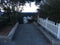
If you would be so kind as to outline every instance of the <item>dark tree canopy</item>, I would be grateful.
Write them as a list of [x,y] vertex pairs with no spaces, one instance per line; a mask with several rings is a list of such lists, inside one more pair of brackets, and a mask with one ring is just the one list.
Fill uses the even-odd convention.
[[[40,14],[39,12],[41,18],[48,18],[48,19],[53,21],[57,23],[60,23],[60,5],[59,7],[60,3],[60,0],[42,0],[41,4],[40,5],[40,11],[39,9]],[[42,4],[42,2],[43,2],[43,3]]]
[[15,1],[17,2],[18,1],[22,2],[27,1],[32,1],[30,2],[37,1],[38,2],[42,0],[11,0],[9,0],[14,2]]
[[42,0],[10,0],[10,1],[14,2],[18,3],[16,2],[25,3],[27,1],[27,2],[31,2],[36,1],[34,2],[38,3]]

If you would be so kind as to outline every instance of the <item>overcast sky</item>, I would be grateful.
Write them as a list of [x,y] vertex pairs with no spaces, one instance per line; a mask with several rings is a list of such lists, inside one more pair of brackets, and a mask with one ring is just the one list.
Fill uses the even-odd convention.
[[38,6],[35,5],[35,2],[31,2],[31,8],[29,4],[30,3],[25,3],[25,5],[23,9],[25,9],[21,12],[37,12]]

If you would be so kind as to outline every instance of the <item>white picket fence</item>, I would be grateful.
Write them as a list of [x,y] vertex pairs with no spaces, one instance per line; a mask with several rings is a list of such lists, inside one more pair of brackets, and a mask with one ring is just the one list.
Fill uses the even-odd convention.
[[38,21],[37,22],[42,26],[47,29],[47,31],[51,32],[51,33],[59,39],[60,39],[60,24],[56,24],[55,26],[55,22],[48,20],[49,19],[38,18]]

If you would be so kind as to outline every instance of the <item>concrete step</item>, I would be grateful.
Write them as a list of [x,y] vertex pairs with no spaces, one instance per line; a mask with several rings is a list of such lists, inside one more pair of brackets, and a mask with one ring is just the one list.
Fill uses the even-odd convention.
[[53,35],[40,25],[39,27],[37,23],[34,23],[34,24],[38,30],[42,32],[46,38],[50,41],[51,45],[60,45],[60,40],[59,40],[55,37]]

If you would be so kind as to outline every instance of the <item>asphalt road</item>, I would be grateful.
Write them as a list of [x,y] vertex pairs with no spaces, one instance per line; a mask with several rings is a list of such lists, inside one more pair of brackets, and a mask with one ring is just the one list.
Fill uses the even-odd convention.
[[20,24],[16,31],[15,35],[14,36],[13,40],[7,43],[0,44],[1,45],[49,45],[49,41],[46,39],[42,33],[43,32],[38,31],[36,27],[32,24]]

